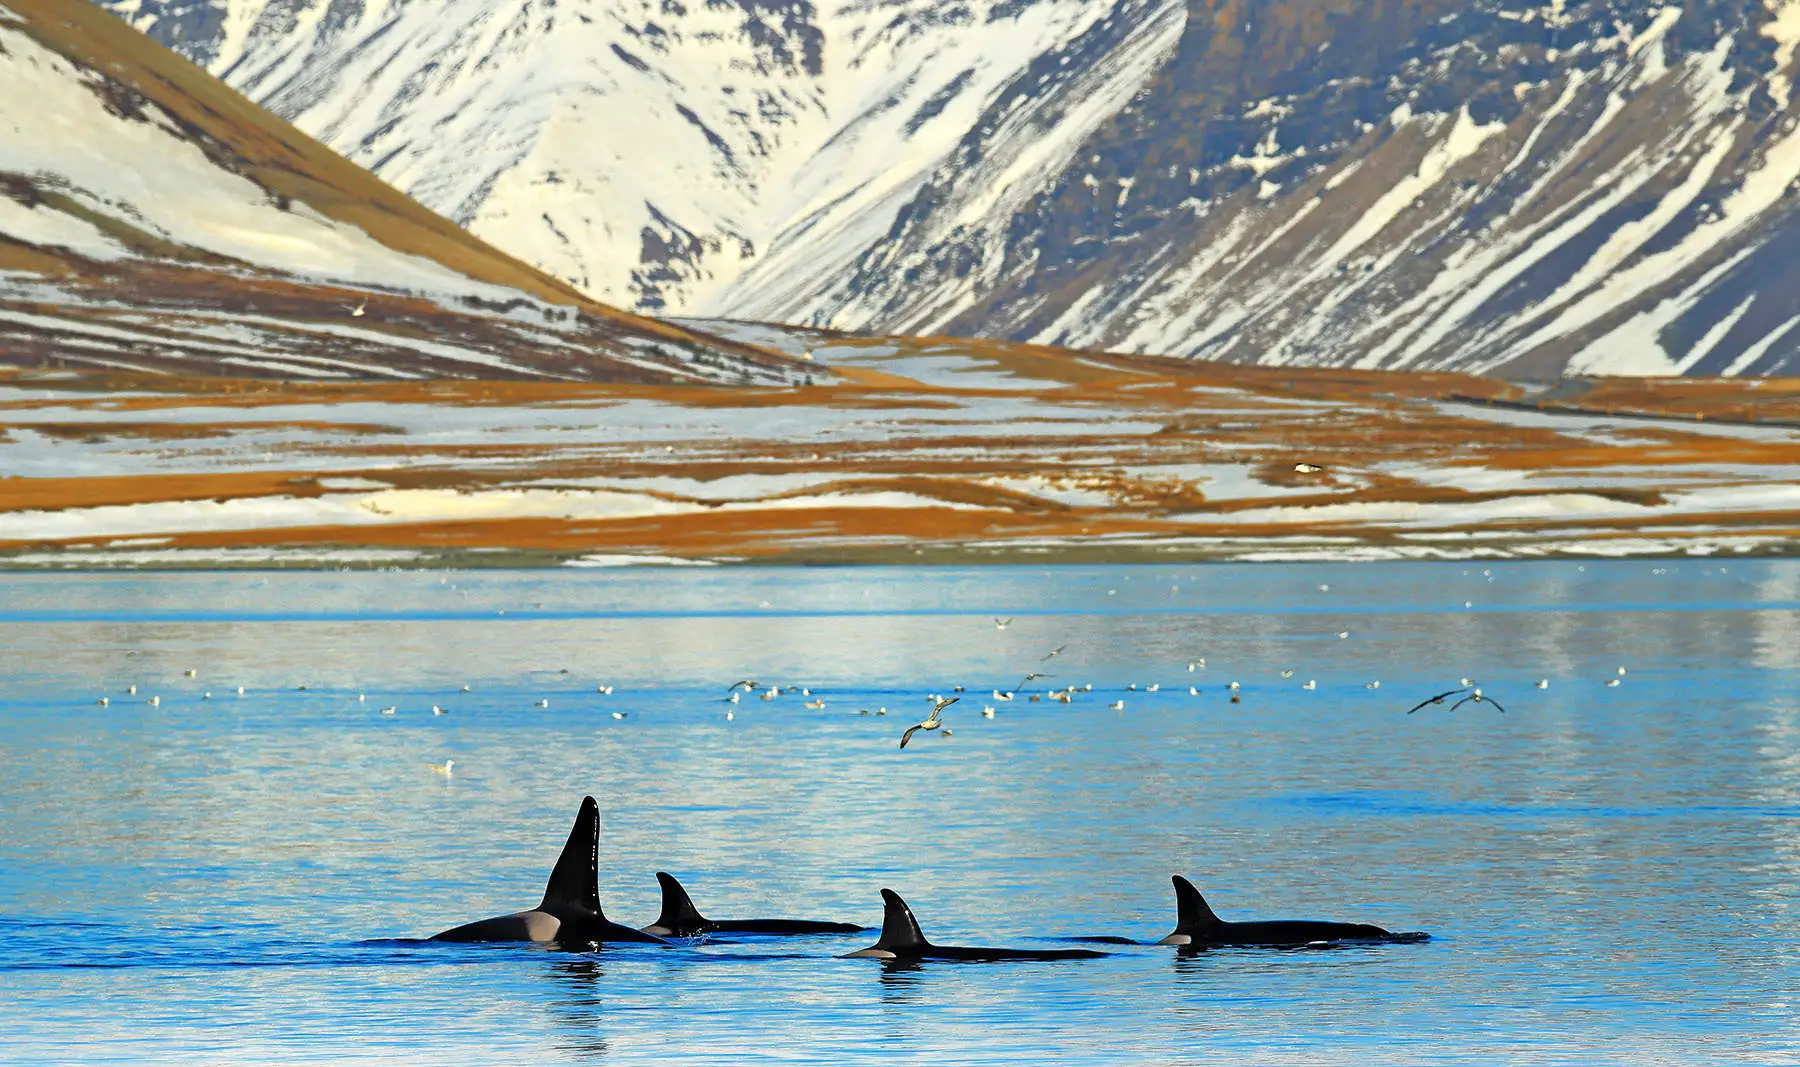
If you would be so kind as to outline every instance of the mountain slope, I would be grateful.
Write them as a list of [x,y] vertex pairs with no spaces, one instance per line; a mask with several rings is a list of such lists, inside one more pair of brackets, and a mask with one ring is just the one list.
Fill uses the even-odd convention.
[[1794,79],[1800,0],[1695,0],[1679,7],[1645,0],[1047,0],[854,2],[825,8],[798,0],[561,0],[107,0],[111,7],[472,230],[590,293],[645,309],[899,332],[945,332],[1254,362],[1458,369],[1526,376],[1589,373],[1784,374],[1800,368],[1800,295],[1790,234],[1800,162]]
[[8,0],[0,9],[0,98],[30,105],[9,107],[0,125],[0,349],[6,361],[291,375],[618,378],[645,380],[797,380],[806,371],[786,357],[609,309],[469,236],[102,12],[75,0]]

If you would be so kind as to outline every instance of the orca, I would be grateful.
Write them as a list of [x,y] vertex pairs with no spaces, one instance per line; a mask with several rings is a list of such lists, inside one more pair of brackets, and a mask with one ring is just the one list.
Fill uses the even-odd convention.
[[1303,920],[1227,922],[1217,917],[1191,882],[1178,874],[1172,877],[1176,895],[1178,920],[1176,929],[1157,943],[1198,948],[1213,946],[1301,946],[1347,942],[1415,943],[1429,940],[1429,935],[1422,932],[1393,933],[1375,925]]
[[661,937],[694,937],[715,932],[784,935],[825,934],[858,932],[867,928],[854,924],[808,920],[780,919],[713,920],[701,915],[683,886],[670,874],[660,871],[655,874],[662,888],[662,909],[657,921],[642,929],[647,933]]
[[534,909],[472,922],[435,934],[428,940],[452,942],[555,942],[566,946],[619,942],[667,943],[661,938],[607,920],[600,905],[597,881],[599,815],[596,800],[590,796],[584,798],[566,843],[552,871],[541,903]]
[[885,903],[883,932],[875,945],[839,958],[877,958],[887,960],[940,960],[975,961],[1072,959],[1104,957],[1107,953],[1085,949],[1064,949],[1050,950],[948,946],[934,945],[925,938],[909,907],[897,893],[885,888],[880,891]]

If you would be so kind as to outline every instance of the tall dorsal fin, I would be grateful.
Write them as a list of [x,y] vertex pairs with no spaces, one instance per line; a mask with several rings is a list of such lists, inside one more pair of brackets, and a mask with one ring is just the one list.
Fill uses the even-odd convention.
[[655,874],[662,890],[662,908],[654,926],[672,931],[678,935],[712,925],[709,921],[700,914],[683,886],[670,874],[660,871]]
[[598,895],[597,866],[599,819],[597,801],[588,795],[583,801],[564,848],[551,873],[543,900],[538,910],[560,915],[571,912],[603,918]]
[[1221,922],[1192,883],[1180,875],[1173,875],[1172,879],[1176,896],[1178,915],[1176,934],[1186,934],[1201,938],[1211,933]]
[[899,895],[890,889],[882,888],[881,893],[884,900],[884,923],[881,935],[874,948],[888,951],[929,945],[909,907]]

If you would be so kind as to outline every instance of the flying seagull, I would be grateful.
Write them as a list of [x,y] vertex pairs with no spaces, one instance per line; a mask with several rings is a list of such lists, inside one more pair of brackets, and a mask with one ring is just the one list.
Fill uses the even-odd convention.
[[939,729],[942,725],[941,716],[942,711],[950,705],[959,701],[959,696],[939,700],[926,720],[910,727],[904,732],[900,742],[900,748],[904,749],[914,733],[923,730],[931,731]]
[[997,630],[1004,630],[1012,623],[1013,619],[1011,617],[1003,619],[996,617],[993,620]]
[[1422,701],[1407,712],[1409,715],[1430,705],[1442,704],[1448,697],[1466,692],[1468,687],[1464,686],[1437,695]]
[[745,679],[734,683],[728,689],[728,693],[735,692],[740,686],[747,691],[753,691],[761,684],[757,681],[749,679]]
[[1041,658],[1040,662],[1046,662],[1050,659],[1060,655],[1068,646],[1065,644],[1049,651],[1045,656]]
[[1465,703],[1471,702],[1492,704],[1499,712],[1504,713],[1504,709],[1497,701],[1484,696],[1480,688],[1475,688],[1471,693],[1452,705],[1449,710],[1453,711]]

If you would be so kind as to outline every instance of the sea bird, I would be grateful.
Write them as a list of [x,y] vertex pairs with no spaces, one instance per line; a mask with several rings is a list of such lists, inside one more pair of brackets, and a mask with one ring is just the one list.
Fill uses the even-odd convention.
[[993,620],[997,630],[1004,630],[1014,621],[1011,617],[1003,619],[997,617]]
[[1448,710],[1453,711],[1465,703],[1471,702],[1492,704],[1499,712],[1504,713],[1504,708],[1496,701],[1484,696],[1480,688],[1475,688],[1471,693],[1455,703]]
[[1430,705],[1441,704],[1449,697],[1466,692],[1468,687],[1464,686],[1434,696],[1420,702],[1408,711],[1409,715]]
[[904,750],[912,735],[921,730],[932,731],[939,730],[942,725],[941,712],[950,705],[956,703],[961,698],[955,697],[937,701],[928,717],[923,721],[910,727],[903,733],[899,747]]
[[1049,651],[1045,656],[1041,658],[1040,662],[1044,662],[1061,654],[1068,646],[1065,644]]

